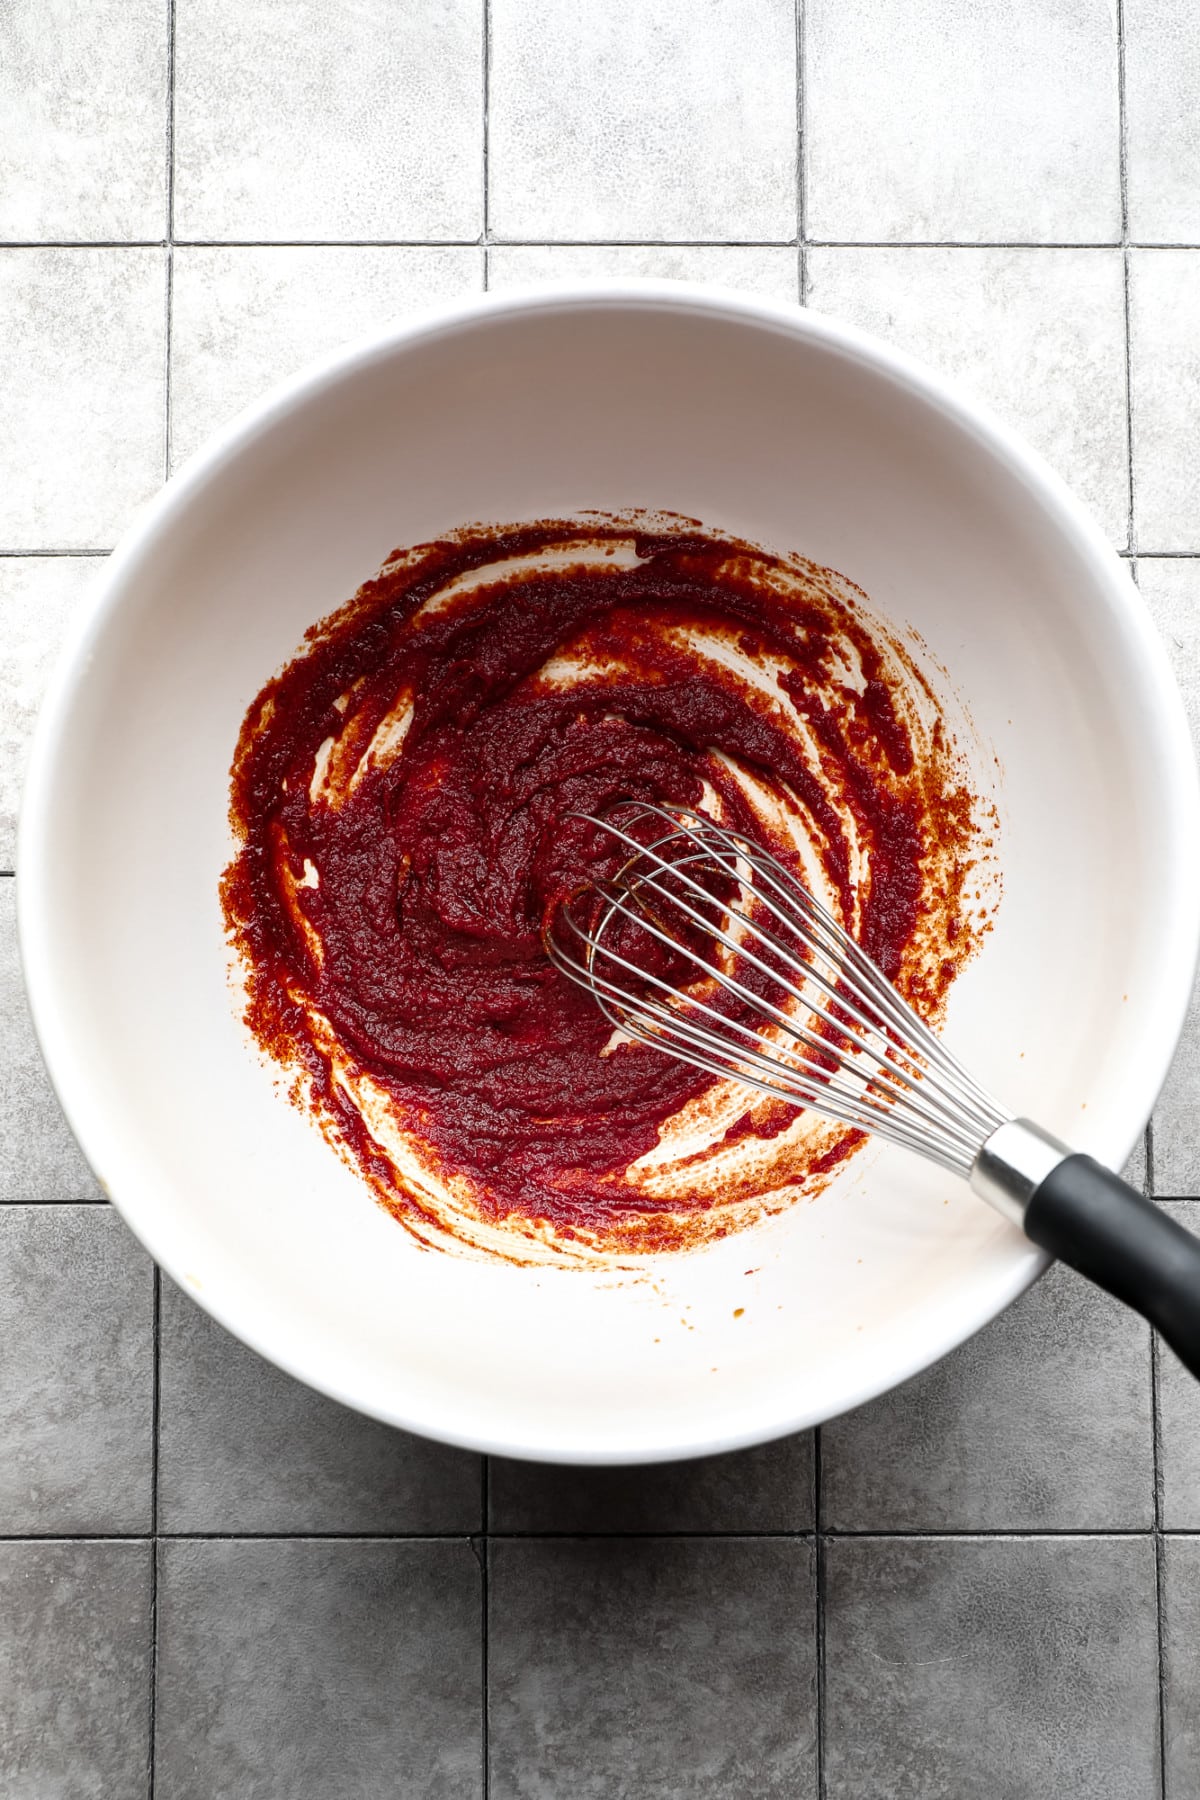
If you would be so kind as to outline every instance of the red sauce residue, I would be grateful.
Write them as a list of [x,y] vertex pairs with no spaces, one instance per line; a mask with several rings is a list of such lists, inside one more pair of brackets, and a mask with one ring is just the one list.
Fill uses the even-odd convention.
[[[572,814],[640,798],[708,807],[800,867],[786,821],[798,822],[829,900],[918,1009],[932,1019],[982,927],[965,906],[964,884],[979,855],[974,802],[918,664],[864,609],[860,592],[832,572],[713,535],[684,520],[592,519],[466,530],[394,557],[351,601],[310,631],[298,656],[260,692],[246,715],[233,763],[231,817],[239,848],[222,881],[223,911],[246,985],[246,1023],[291,1080],[293,1093],[419,1238],[522,1259],[575,1260],[700,1243],[744,1225],[828,1176],[862,1138],[721,1085],[643,1045],[609,1046],[610,1028],[591,1001],[550,966],[541,933],[562,897],[616,862],[617,851]],[[676,1132],[680,1153],[640,1163]]]

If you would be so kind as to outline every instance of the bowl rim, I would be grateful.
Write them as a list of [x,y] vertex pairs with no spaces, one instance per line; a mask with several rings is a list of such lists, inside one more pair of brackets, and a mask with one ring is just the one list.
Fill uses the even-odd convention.
[[[47,851],[53,829],[56,764],[70,731],[74,698],[87,673],[93,646],[120,605],[126,583],[208,484],[280,419],[355,374],[434,341],[515,315],[629,309],[704,315],[816,343],[874,371],[978,441],[1016,477],[1077,555],[1110,621],[1138,641],[1144,680],[1153,696],[1165,781],[1156,799],[1170,828],[1168,865],[1159,871],[1161,916],[1156,990],[1150,1002],[1156,1051],[1129,1073],[1137,1116],[1148,1118],[1170,1068],[1186,1013],[1200,950],[1200,786],[1185,707],[1163,646],[1130,574],[1092,515],[1038,452],[957,383],[868,332],[800,306],[715,284],[621,277],[517,288],[429,307],[311,362],[222,425],[134,514],[70,625],[35,726],[19,819],[16,867],[18,943],[33,1026],[53,1089],[90,1166],[113,1174],[104,1191],[155,1262],[240,1341],[316,1391],[394,1426],[464,1448],[521,1459],[600,1465],[676,1460],[742,1448],[799,1431],[865,1403],[930,1367],[997,1316],[1045,1272],[1050,1258],[1034,1250],[1001,1268],[976,1306],[946,1308],[941,1330],[870,1380],[858,1380],[834,1411],[810,1405],[717,1437],[674,1436],[665,1420],[662,1443],[598,1448],[556,1445],[553,1430],[535,1442],[488,1436],[407,1408],[403,1392],[387,1408],[365,1400],[322,1372],[321,1356],[282,1354],[271,1346],[272,1332],[207,1286],[201,1296],[186,1281],[185,1236],[162,1209],[122,1193],[125,1132],[112,1130],[89,1096],[71,1053],[70,997],[55,973]],[[1108,1155],[1123,1161],[1134,1144],[1111,1133]]]

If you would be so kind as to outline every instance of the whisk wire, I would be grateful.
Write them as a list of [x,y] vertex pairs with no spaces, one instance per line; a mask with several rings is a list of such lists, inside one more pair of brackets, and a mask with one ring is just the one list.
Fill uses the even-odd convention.
[[[637,802],[635,810],[677,825],[659,843],[668,843],[673,835],[682,835],[712,857],[726,873],[737,876],[722,854],[722,847],[753,868],[760,884],[753,891],[782,926],[809,943],[816,941],[836,968],[839,957],[845,958],[870,994],[871,1002],[898,1034],[898,1047],[903,1048],[906,1037],[920,1045],[920,1058],[943,1069],[952,1079],[953,1099],[961,1099],[964,1088],[980,1103],[982,1123],[990,1122],[997,1108],[994,1099],[903,1000],[849,933],[780,862],[764,855],[747,840],[687,808],[678,808],[678,819],[666,809],[651,802]],[[798,931],[794,916],[770,901],[771,889],[804,915],[806,933]],[[840,1007],[848,1004],[844,990],[832,997]],[[619,833],[625,842],[637,845],[626,833]]]
[[[853,1045],[853,1054],[871,1059],[877,1080],[902,1086],[927,1122],[952,1128],[961,1115],[961,1097],[909,1050],[903,1039],[882,1029],[878,1018],[853,999],[846,989],[844,976],[834,980],[826,978],[812,960],[799,960],[774,940],[767,940],[754,919],[730,904],[727,915],[770,946],[802,984],[810,981],[837,1010],[834,1026],[853,1021],[862,1031],[880,1037],[887,1047],[882,1053],[866,1038],[844,1034]],[[711,905],[713,895],[685,872],[688,863],[716,861],[708,852],[660,863],[629,876],[641,856],[653,856],[678,833],[671,833],[647,847],[612,823],[604,821],[609,830],[638,853],[622,873],[635,893],[647,887],[678,909],[691,922],[773,980],[798,1004],[817,1015],[812,999],[747,946],[744,938],[734,938],[665,886],[661,875],[679,876],[693,893]],[[696,966],[740,998],[764,1011],[794,1039],[814,1051],[824,1066],[832,1050],[828,1032],[818,1035],[797,1026],[792,1015],[732,980],[683,943],[652,925],[642,910],[623,905],[608,888],[600,888],[613,908],[636,922],[657,940],[678,949]],[[893,990],[874,969],[847,933],[838,949],[851,950],[869,973],[872,1003],[881,997],[889,1003],[886,1010],[895,1016],[897,1025],[911,1024]],[[774,906],[770,908],[782,923],[794,931],[794,922]],[[680,832],[692,842],[699,842],[699,834],[683,826]],[[721,864],[744,887],[740,873]],[[646,976],[636,965],[625,964],[631,973]],[[709,1014],[724,1026],[729,1023],[724,1015]],[[797,883],[797,893],[812,905],[811,899]],[[722,831],[721,835],[740,847],[743,843]],[[977,1123],[986,1127],[991,1114],[985,1114]],[[599,931],[595,948],[602,948],[603,930]],[[603,945],[603,955],[612,957],[611,947]],[[929,1033],[930,1042],[940,1051],[938,1040]],[[826,951],[827,959],[837,968],[833,955]],[[828,914],[827,923],[840,931]],[[926,1105],[927,1098],[936,1102],[932,1109]],[[905,1059],[911,1066],[912,1074],[903,1066]],[[819,1015],[828,1026],[829,1014]]]
[[[739,1061],[736,1071],[703,1051],[703,1035],[679,1024],[667,1034],[647,1027],[638,1020],[618,1015],[597,993],[600,1008],[612,1024],[629,1036],[661,1050],[664,1036],[668,1034],[673,1054],[694,1066],[724,1079],[735,1071],[740,1082],[768,1096],[781,1098],[794,1104],[800,1099],[828,1116],[850,1126],[868,1131],[875,1129],[874,1115],[868,1109],[854,1105],[851,1099],[830,1084],[809,1083],[800,1078],[784,1083],[778,1078],[778,1067],[767,1057],[754,1055]],[[927,1151],[928,1136],[895,1120],[894,1139],[915,1151]],[[961,1168],[968,1149],[964,1143],[961,1154],[945,1158],[934,1152],[934,1158],[955,1171]],[[750,1073],[744,1063],[762,1067],[769,1079]]]
[[[766,901],[776,919],[804,941],[817,940],[835,969],[840,957],[846,960],[869,995],[871,1004],[895,1030],[894,1048],[906,1048],[911,1041],[919,1048],[919,1055],[911,1058],[917,1068],[932,1065],[949,1076],[946,1092],[954,1104],[972,1097],[978,1103],[980,1124],[991,1125],[998,1110],[995,1100],[900,996],[845,928],[795,879],[791,872],[746,840],[698,814],[680,808],[680,813],[697,821],[694,827],[681,822],[678,829],[692,841],[709,847],[713,840],[727,845],[753,868],[760,884],[780,894],[804,915],[804,932],[798,930],[793,916]],[[639,803],[643,810],[669,820],[671,815],[651,802]],[[846,1005],[844,982],[836,998],[838,1006]],[[757,886],[754,897],[762,897]]]
[[[833,1071],[827,1065],[838,1052],[830,1040],[800,1025],[789,1013],[728,975],[602,886],[601,891],[611,910],[634,919],[652,938],[681,952],[692,964],[734,996],[749,1003],[798,1044],[814,1053],[821,1074],[809,1080],[805,1098],[812,1099],[829,1090],[839,1093],[838,1076],[847,1072],[842,1057]],[[865,1056],[871,1065],[869,1074],[857,1067],[853,1071],[859,1083],[896,1084],[905,1091],[911,1107],[928,1125],[961,1135],[965,1146],[969,1141],[965,1133],[957,1133],[957,1121],[948,1108],[929,1105],[918,1078],[862,1040],[855,1040],[855,1053]],[[722,929],[709,925],[712,936],[776,980],[784,991],[810,1010],[813,1005],[801,991]],[[690,1007],[709,1016],[719,1027],[760,1045],[763,1034],[705,1004],[696,994],[686,994]],[[643,998],[640,1005],[671,1034],[697,1041],[678,1011]],[[680,991],[604,945],[603,956],[677,1001]],[[760,1053],[739,1051],[740,1062],[750,1059],[778,1072],[780,1058],[774,1065]],[[675,901],[681,911],[692,923],[706,924],[699,912],[680,899]],[[805,1076],[789,1062],[785,1067],[794,1084]],[[663,894],[663,888],[649,876],[638,881]],[[829,984],[821,983],[824,992],[841,1005],[840,997]],[[858,1008],[854,1008],[866,1028],[875,1029]],[[603,979],[596,973],[593,953],[592,970],[595,980]]]
[[[738,1080],[754,1090],[803,1105],[850,1127],[875,1132],[965,1175],[983,1139],[1009,1117],[904,1001],[853,938],[784,866],[751,842],[693,810],[639,802],[622,809],[631,827],[652,817],[667,828],[649,845],[612,819],[579,814],[628,848],[631,856],[614,878],[594,885],[599,910],[585,929],[568,904],[559,915],[576,949],[547,934],[547,953],[564,974],[590,991],[610,1024],[628,1037],[664,1050],[715,1077]],[[682,988],[622,953],[609,936],[617,917],[631,922],[697,973]],[[714,986],[749,1011],[749,1021],[710,1004]],[[737,978],[738,963],[779,990],[775,999]],[[714,894],[696,875],[718,875],[735,885],[736,898]],[[729,960],[707,955],[719,945]]]

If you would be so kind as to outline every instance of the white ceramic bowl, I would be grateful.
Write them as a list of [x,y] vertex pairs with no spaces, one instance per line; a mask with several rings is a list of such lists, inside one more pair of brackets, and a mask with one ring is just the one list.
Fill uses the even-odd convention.
[[900,1153],[871,1146],[821,1197],[707,1252],[655,1262],[639,1280],[497,1266],[420,1251],[302,1117],[277,1096],[230,1005],[216,881],[229,853],[226,776],[245,706],[314,620],[351,593],[393,549],[464,523],[637,506],[668,509],[834,566],[865,587],[880,613],[920,631],[970,706],[982,768],[997,754],[1004,898],[996,931],[953,991],[948,1032],[997,1093],[1069,1140],[1120,1166],[1147,1118],[1177,1039],[1196,955],[1200,808],[1182,706],[1134,586],[1092,520],[1041,460],[947,384],[871,338],[796,309],[713,290],[640,283],[532,293],[464,305],[402,327],[293,381],[229,428],[167,485],[108,563],[46,703],[33,758],[20,843],[20,931],[34,1018],[52,1077],[87,1156],[133,1229],[176,1281],[243,1340],[308,1383],[368,1413],[441,1439],[519,1456],[602,1462],[676,1457],[756,1442],[828,1418],[885,1390],[943,1355],[1015,1298],[1042,1269],[1039,1253],[954,1181]]

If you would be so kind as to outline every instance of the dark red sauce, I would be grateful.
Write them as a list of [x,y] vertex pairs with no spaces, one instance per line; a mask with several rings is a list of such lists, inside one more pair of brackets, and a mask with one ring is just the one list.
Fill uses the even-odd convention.
[[[796,862],[794,847],[751,796],[765,789],[803,821],[830,897],[903,991],[931,1018],[977,934],[963,904],[973,807],[943,733],[919,723],[930,693],[910,656],[865,613],[850,583],[810,564],[779,560],[684,524],[589,521],[469,529],[394,558],[350,603],[310,632],[302,650],[250,706],[233,761],[231,817],[240,847],[222,882],[223,907],[247,985],[246,1019],[260,1044],[293,1077],[293,1090],[418,1237],[503,1248],[491,1228],[509,1230],[515,1258],[526,1244],[656,1249],[719,1235],[829,1173],[860,1139],[832,1126],[795,1141],[786,1109],[748,1097],[709,1148],[681,1159],[693,1173],[649,1187],[632,1169],[684,1108],[701,1115],[712,1079],[635,1043],[605,1053],[612,1031],[593,1003],[547,962],[542,934],[564,896],[616,863],[619,851],[575,814],[638,798],[719,808],[729,822]],[[777,691],[766,695],[696,642],[776,673]],[[529,559],[564,541],[579,546],[544,568]],[[758,1153],[736,1165],[713,1154],[748,1145]],[[398,1132],[421,1168],[394,1154]],[[430,1195],[440,1182],[454,1192],[451,1206]],[[450,583],[490,571],[447,597]]]

